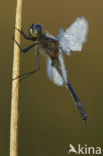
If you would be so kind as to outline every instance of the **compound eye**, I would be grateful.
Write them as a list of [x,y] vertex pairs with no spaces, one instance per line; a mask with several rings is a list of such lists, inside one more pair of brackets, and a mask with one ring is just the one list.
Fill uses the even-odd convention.
[[42,25],[40,24],[36,24],[36,28],[37,27],[39,31],[42,31]]

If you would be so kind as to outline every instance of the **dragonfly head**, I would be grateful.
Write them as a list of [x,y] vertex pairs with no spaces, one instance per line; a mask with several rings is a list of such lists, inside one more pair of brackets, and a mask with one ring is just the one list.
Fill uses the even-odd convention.
[[36,38],[34,37],[39,38],[41,36],[42,32],[42,25],[40,24],[32,24],[29,28],[29,34],[32,38]]

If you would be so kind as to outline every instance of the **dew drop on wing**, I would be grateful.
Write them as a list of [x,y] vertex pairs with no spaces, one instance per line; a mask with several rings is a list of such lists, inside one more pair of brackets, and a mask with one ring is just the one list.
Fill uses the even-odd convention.
[[75,22],[68,28],[67,27],[66,31],[63,32],[58,35],[59,45],[61,49],[65,52],[66,52],[67,56],[69,54],[71,54],[67,52],[71,50],[74,51],[81,51],[82,49],[83,44],[86,42],[86,38],[88,30],[88,25],[87,20],[83,17],[79,17],[81,18],[77,18]]
[[55,67],[52,66],[52,62],[50,58],[47,58],[47,74],[50,80],[54,83],[59,86],[62,86],[63,84],[63,80],[61,76],[58,72]]

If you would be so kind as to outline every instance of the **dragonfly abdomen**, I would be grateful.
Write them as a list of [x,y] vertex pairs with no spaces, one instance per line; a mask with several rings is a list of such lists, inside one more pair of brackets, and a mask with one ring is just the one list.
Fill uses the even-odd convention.
[[80,101],[74,90],[71,85],[69,81],[67,84],[66,82],[66,87],[67,87],[70,93],[73,98],[74,101],[81,116],[82,120],[85,120],[83,121],[87,122],[87,115],[82,103]]

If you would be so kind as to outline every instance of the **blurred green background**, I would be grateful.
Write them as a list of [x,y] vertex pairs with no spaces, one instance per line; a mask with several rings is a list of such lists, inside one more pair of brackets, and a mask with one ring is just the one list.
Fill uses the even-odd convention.
[[[24,31],[28,34],[28,27],[33,23],[40,23],[44,25],[45,29],[55,36],[58,34],[58,31],[61,27],[65,29],[72,24],[77,17],[81,16],[85,16],[89,23],[89,27],[88,40],[83,47],[83,52],[72,52],[70,57],[64,54],[65,63],[71,83],[85,107],[88,115],[88,124],[83,123],[79,115],[71,97],[68,93],[65,87],[57,87],[47,78],[46,69],[46,58],[40,54],[40,71],[32,76],[24,80],[20,85],[19,108],[19,136],[18,140],[19,144],[18,146],[19,156],[57,156],[68,156],[69,144],[73,144],[76,148],[78,144],[92,146],[103,146],[103,125],[102,121],[103,117],[103,0],[77,0],[79,1],[73,0],[37,0],[39,1],[31,0],[24,0],[23,5],[23,11],[22,26]],[[1,92],[0,101],[0,155],[5,156],[9,154],[9,135],[10,113],[11,84],[13,48],[13,44],[12,37],[14,33],[13,27],[15,24],[15,15],[16,1],[12,0],[10,1],[1,1],[0,10],[0,60],[1,64],[0,69],[1,76],[0,77],[0,86]],[[21,73],[25,73],[34,69],[35,61],[34,48],[30,52],[25,55],[21,54]],[[24,48],[31,43],[28,41],[22,40]]]

